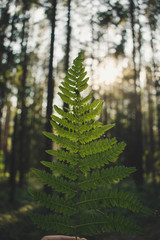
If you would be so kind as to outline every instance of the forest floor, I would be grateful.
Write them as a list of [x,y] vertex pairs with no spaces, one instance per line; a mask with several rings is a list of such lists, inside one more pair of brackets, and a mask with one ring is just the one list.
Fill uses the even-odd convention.
[[[9,201],[10,190],[8,184],[7,178],[1,178],[0,185],[0,240],[40,240],[43,235],[49,234],[44,231],[40,230],[33,224],[28,215],[28,212],[33,211],[37,207],[35,202],[33,202],[27,190],[28,187],[39,188],[39,183],[34,179],[29,181],[25,188],[21,189],[18,187],[16,187],[15,197],[15,201],[12,205]],[[145,235],[136,234],[132,235],[126,235],[114,233],[110,234],[106,234],[102,236],[95,236],[92,240],[160,240],[160,217],[153,214],[153,216],[147,217],[142,217],[139,219],[140,224],[146,231]],[[130,182],[126,182],[126,183],[122,185],[123,189],[130,189],[130,191],[134,191],[142,201],[154,211],[160,209],[160,186],[158,185],[153,186],[148,184],[142,187],[140,191],[137,192],[135,186],[131,187]]]

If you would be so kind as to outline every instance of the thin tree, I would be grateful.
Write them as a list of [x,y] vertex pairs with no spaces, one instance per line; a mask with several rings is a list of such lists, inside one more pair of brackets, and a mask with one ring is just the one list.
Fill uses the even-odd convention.
[[[132,55],[133,62],[134,78],[134,86],[135,100],[134,104],[135,118],[135,125],[133,130],[134,132],[134,148],[133,155],[134,165],[137,169],[137,171],[134,176],[135,184],[136,182],[137,186],[142,184],[143,182],[143,174],[142,159],[143,153],[142,134],[142,123],[141,104],[140,86],[139,79],[139,74],[137,70],[136,61],[136,50],[137,52],[136,46],[136,42],[135,23],[135,18],[134,14],[135,10],[135,4],[133,0],[129,0],[130,22],[131,21],[132,41],[133,46]],[[139,93],[138,94],[137,89],[139,89]]]
[[160,147],[160,86],[159,69],[158,71],[159,67],[157,65],[155,56],[156,51],[154,42],[155,38],[155,36],[154,32],[156,31],[157,25],[157,16],[159,13],[158,8],[159,10],[158,4],[158,0],[155,5],[150,1],[149,1],[147,6],[148,6],[146,10],[149,24],[150,33],[151,37],[150,40],[150,44],[152,51],[152,76],[155,87],[156,93],[156,97],[157,113],[157,117],[158,135],[158,144]]
[[148,159],[149,161],[148,168],[149,172],[152,172],[152,179],[155,184],[155,169],[154,165],[155,161],[154,159],[155,143],[154,132],[153,127],[154,123],[153,106],[152,89],[153,85],[152,80],[152,72],[150,68],[149,67],[145,70],[147,70],[147,83],[148,101],[148,116],[149,134],[149,155]]
[[17,166],[16,167],[17,163],[17,145],[16,143],[18,142],[17,135],[18,135],[17,132],[17,128],[18,128],[17,124],[18,120],[17,117],[18,119],[18,115],[16,112],[14,119],[14,130],[12,138],[12,147],[10,157],[11,161],[10,164],[10,170],[9,168],[10,174],[9,180],[10,188],[10,193],[9,200],[12,204],[14,202],[15,198],[16,183],[16,179],[14,178],[16,178]]
[[3,62],[4,59],[3,59],[6,54],[7,56],[7,49],[5,45],[6,33],[7,29],[9,25],[10,15],[9,11],[10,3],[12,1],[8,1],[7,3],[3,5],[3,3],[1,4],[0,15],[0,150],[2,150],[2,113],[3,107],[4,107],[7,94],[6,68],[6,64],[4,63]]
[[[50,13],[48,17],[49,17],[51,27],[50,46],[50,52],[49,63],[48,78],[47,97],[46,117],[46,122],[45,129],[47,132],[51,132],[52,131],[52,127],[49,120],[52,113],[53,100],[54,94],[54,86],[53,67],[53,62],[54,50],[55,34],[56,18],[56,14],[57,0],[50,1],[51,3],[51,9]],[[45,144],[45,149],[52,149],[52,144],[50,140],[48,139],[46,139]],[[53,160],[51,156],[47,154],[46,156],[46,160],[49,161]]]
[[21,111],[20,118],[20,143],[19,162],[19,174],[20,172],[19,181],[19,186],[22,187],[23,187],[24,183],[24,169],[26,156],[25,155],[25,151],[26,143],[25,139],[26,133],[26,126],[25,128],[27,118],[26,99],[26,88],[27,72],[28,58],[27,54],[28,40],[28,35],[29,27],[28,25],[29,17],[25,10],[27,10],[25,4],[23,6],[23,13],[22,32],[21,51],[21,59],[22,71],[22,75],[20,78],[20,85],[21,85],[19,93],[19,103]]
[[[65,71],[66,73],[69,67],[69,62],[70,58],[69,53],[70,55],[70,50],[71,34],[71,23],[70,25],[71,19],[71,0],[67,0],[67,27],[66,31],[67,29],[66,34],[66,44],[65,59]],[[66,108],[70,107],[69,106],[68,104],[64,102],[63,107],[66,112],[67,110]]]

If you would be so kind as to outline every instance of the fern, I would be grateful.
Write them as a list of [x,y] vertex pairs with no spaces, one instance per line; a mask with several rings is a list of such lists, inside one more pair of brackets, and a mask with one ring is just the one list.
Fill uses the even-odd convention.
[[[42,133],[47,137],[56,142],[61,148],[57,150],[46,150],[47,154],[55,156],[57,160],[53,162],[42,161],[41,163],[46,167],[50,169],[51,173],[42,170],[32,169],[42,183],[51,187],[55,192],[51,195],[41,192],[31,191],[32,196],[43,207],[50,209],[51,213],[46,215],[36,214],[31,215],[32,220],[40,227],[47,230],[52,230],[60,234],[70,234],[76,236],[89,236],[99,234],[105,232],[119,232],[130,233],[142,230],[131,219],[121,216],[116,213],[115,208],[123,208],[133,212],[149,213],[151,211],[142,205],[140,201],[131,193],[115,190],[108,190],[106,186],[112,184],[125,178],[137,169],[123,166],[109,166],[109,162],[114,163],[125,148],[125,142],[118,143],[115,138],[109,139],[104,137],[104,133],[115,126],[111,124],[103,126],[102,123],[95,121],[95,117],[99,114],[103,104],[99,99],[89,104],[88,102],[92,97],[92,91],[84,99],[80,93],[88,87],[87,83],[86,72],[83,63],[83,55],[81,52],[73,62],[73,66],[68,71],[64,80],[61,84],[59,88],[61,92],[58,93],[62,100],[71,106],[67,112],[55,105],[54,108],[59,115],[52,115],[51,123],[56,133],[55,134],[46,132]],[[115,209],[111,215],[111,208]]]

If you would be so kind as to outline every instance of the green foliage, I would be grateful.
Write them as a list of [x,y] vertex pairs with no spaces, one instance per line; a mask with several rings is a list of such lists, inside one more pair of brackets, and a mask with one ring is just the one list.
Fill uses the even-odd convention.
[[[112,124],[102,126],[101,122],[95,122],[95,118],[99,113],[102,107],[102,103],[99,99],[89,104],[88,102],[92,97],[92,92],[83,98],[80,93],[88,87],[85,69],[83,66],[83,57],[81,52],[73,62],[73,65],[66,75],[66,77],[59,88],[61,91],[59,94],[63,101],[71,105],[67,112],[55,105],[54,108],[59,115],[52,115],[51,123],[56,133],[50,133],[44,132],[44,135],[57,143],[61,148],[57,150],[46,150],[48,154],[55,156],[57,160],[50,162],[42,161],[41,163],[46,167],[50,169],[50,172],[34,169],[33,171],[42,183],[47,185],[54,190],[54,194],[48,194],[41,192],[31,191],[33,198],[40,203],[41,206],[50,209],[51,213],[45,215],[37,214],[31,215],[33,221],[41,228],[63,234],[70,234],[76,236],[87,236],[99,234],[105,232],[117,232],[130,233],[142,230],[128,217],[119,215],[118,210],[110,211],[114,208],[123,208],[129,211],[147,213],[150,211],[131,193],[115,190],[107,190],[106,186],[114,183],[128,176],[136,170],[134,167],[130,168],[123,166],[115,166],[115,162],[120,154],[124,151],[125,146],[124,142],[117,143],[115,138],[110,139],[104,138],[105,132],[115,126]],[[108,165],[112,162],[112,166]]]

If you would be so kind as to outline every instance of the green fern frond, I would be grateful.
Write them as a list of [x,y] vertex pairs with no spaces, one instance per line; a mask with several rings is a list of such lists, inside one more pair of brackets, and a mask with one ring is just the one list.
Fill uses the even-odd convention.
[[100,137],[107,131],[113,127],[114,125],[115,124],[111,124],[107,125],[101,126],[92,130],[84,132],[79,136],[79,140],[82,144],[91,142],[92,141],[99,138]]
[[82,82],[83,79],[84,81],[84,79],[87,74],[87,72],[83,72],[85,73],[81,73],[79,77],[77,79],[77,87],[80,87]]
[[114,191],[110,190],[106,191],[105,187],[104,189],[93,190],[91,191],[83,192],[80,197],[80,201],[76,204],[82,209],[99,209],[109,207],[107,208],[118,207],[125,208],[130,210],[133,212],[139,212],[148,213],[148,210],[150,209],[145,208],[141,202],[132,194],[128,192],[119,191],[115,190]]
[[68,130],[64,128],[55,122],[56,121],[51,120],[51,122],[50,120],[51,124],[55,129],[58,134],[59,135],[68,139],[73,140],[77,142],[78,140],[78,136],[80,135],[76,133]]
[[101,152],[87,156],[87,157],[81,159],[80,166],[79,166],[82,172],[86,172],[91,170],[89,169],[93,169],[103,167],[105,165],[109,164],[109,162],[115,162],[117,159],[120,153],[122,153],[126,145],[124,142],[119,142],[121,143],[115,144],[111,147],[113,148],[110,148],[106,151]]
[[73,166],[72,165],[68,165],[60,162],[53,162],[41,161],[42,164],[47,167],[51,170],[52,170],[53,173],[57,173],[62,175],[70,179],[75,180],[77,179],[79,175],[78,170],[75,170]]
[[87,85],[88,87],[87,81],[88,83],[89,78],[88,77],[86,78],[82,81],[77,83],[77,87],[81,93],[82,90],[82,86]]
[[89,120],[95,119],[96,116],[100,114],[99,113],[102,107],[103,103],[104,102],[99,102],[95,109],[91,110],[89,110],[89,111],[84,113],[84,114],[79,116],[79,120],[82,122],[91,121]]
[[78,111],[80,115],[88,112],[88,111],[93,109],[97,107],[97,106],[101,101],[98,99],[95,100],[91,103],[84,104],[83,107],[79,108]]
[[86,156],[102,152],[108,150],[108,149],[113,147],[111,146],[118,142],[117,141],[115,138],[111,139],[107,139],[107,138],[102,140],[100,139],[96,141],[94,141],[88,144],[82,145],[81,144],[79,152],[82,158],[84,158]]
[[66,90],[73,92],[75,92],[75,87],[70,86],[68,83],[64,82],[61,83]]
[[73,68],[69,68],[68,71],[68,73],[72,74],[73,76],[77,76],[80,75],[75,73],[77,72],[73,70]]
[[76,86],[76,77],[68,72],[67,71],[66,75],[69,80],[73,81],[75,86]]
[[30,216],[33,222],[38,225],[41,229],[49,230],[53,230],[58,233],[61,232],[62,234],[66,234],[70,235],[74,230],[74,226],[73,228],[70,218],[65,216],[61,216],[54,214],[45,215],[39,214],[30,214]]
[[[59,149],[55,150],[46,150],[46,153],[55,157],[53,162],[42,161],[41,163],[49,170],[48,172],[35,169],[32,170],[42,183],[49,186],[54,190],[53,194],[48,194],[41,192],[31,191],[32,196],[41,206],[50,210],[51,214],[42,215],[40,214],[31,214],[32,221],[45,230],[52,230],[58,234],[64,234],[76,236],[90,236],[106,232],[117,232],[130,233],[142,230],[130,219],[116,214],[116,208],[121,208],[126,209],[127,213],[134,212],[150,213],[150,210],[142,205],[140,201],[131,193],[114,190],[108,190],[106,186],[114,183],[115,187],[117,182],[127,177],[136,170],[134,167],[129,168],[124,166],[109,166],[109,163],[115,163],[120,155],[123,151],[126,145],[123,141],[118,143],[115,138],[109,139],[105,137],[105,132],[111,129],[116,124],[109,124],[103,126],[101,122],[95,121],[95,117],[100,114],[102,108],[103,102],[99,100],[95,100],[91,102],[93,92],[90,92],[87,96],[83,97],[80,93],[87,88],[89,78],[85,76],[87,73],[83,64],[83,53],[80,53],[67,73],[59,88],[60,92],[58,93],[62,100],[69,105],[67,112],[55,105],[54,109],[58,115],[55,114],[51,116],[51,124],[54,129],[54,133],[43,132],[44,135],[59,145]],[[112,211],[112,207],[115,214],[107,215]]]
[[63,94],[59,92],[58,95],[61,97],[62,101],[70,105],[75,106],[76,104],[76,102],[75,101],[70,99],[70,98]]
[[71,150],[70,151],[75,153],[78,152],[78,144],[64,137],[58,136],[52,133],[46,132],[44,130],[43,134],[47,137],[51,139],[51,140],[56,142],[58,144],[63,148],[66,148],[67,150]]
[[89,216],[86,217],[85,215],[81,220],[81,224],[77,225],[76,229],[77,229],[78,233],[79,231],[82,235],[87,236],[91,236],[104,233],[105,232],[117,232],[126,233],[143,232],[142,228],[141,228],[138,226],[136,224],[132,219],[117,215],[118,216],[110,215],[99,215],[93,216],[92,214],[89,218]]
[[102,123],[100,122],[90,121],[92,122],[88,122],[84,124],[85,123],[79,123],[79,133],[82,134],[84,132],[89,132],[91,130],[98,128],[102,126]]
[[47,153],[53,156],[56,156],[58,160],[63,161],[67,161],[67,163],[69,163],[73,165],[77,165],[79,158],[78,154],[70,152],[68,152],[64,150],[60,149],[61,150],[46,150],[46,154]]
[[114,166],[116,167],[112,167],[105,169],[100,170],[102,171],[96,170],[86,176],[80,177],[80,180],[78,184],[81,189],[85,191],[89,190],[90,189],[95,189],[98,187],[104,186],[107,184],[111,184],[117,181],[127,177],[132,173],[136,171],[137,170],[133,167],[127,168],[129,167],[119,166]]
[[75,82],[70,80],[67,76],[64,78],[64,80],[67,84],[72,86],[75,87]]
[[47,185],[52,188],[58,192],[61,192],[67,195],[71,198],[75,196],[77,192],[75,187],[75,183],[70,181],[71,182],[69,182],[61,177],[56,177],[45,171],[40,170],[33,168],[32,170],[33,172],[39,179],[43,184]]
[[42,206],[58,213],[60,213],[64,215],[69,216],[73,215],[76,211],[76,209],[77,208],[73,207],[72,201],[69,199],[67,199],[67,200],[61,197],[57,196],[53,196],[44,192],[30,190],[30,193],[35,201],[36,201]]
[[62,119],[54,115],[51,115],[51,118],[60,125],[64,127],[62,128],[68,128],[69,131],[78,131],[78,129],[79,125],[75,123],[73,124],[72,122],[65,119]]
[[86,97],[82,99],[80,103],[81,103],[81,105],[85,104],[86,103],[90,100],[92,99],[93,92],[91,91]]
[[88,82],[88,78],[87,78],[80,84],[82,85],[78,86],[78,91],[81,92],[87,88],[88,87],[87,80]]
[[69,120],[70,121],[74,122],[79,123],[78,117],[74,115],[74,114],[69,112],[65,112],[60,108],[55,105],[54,104],[54,108],[58,114],[62,116],[64,118]]
[[61,86],[59,86],[59,88],[62,92],[62,93],[68,97],[69,98],[74,98],[74,100],[77,96],[77,94],[75,93],[73,93],[65,88]]

